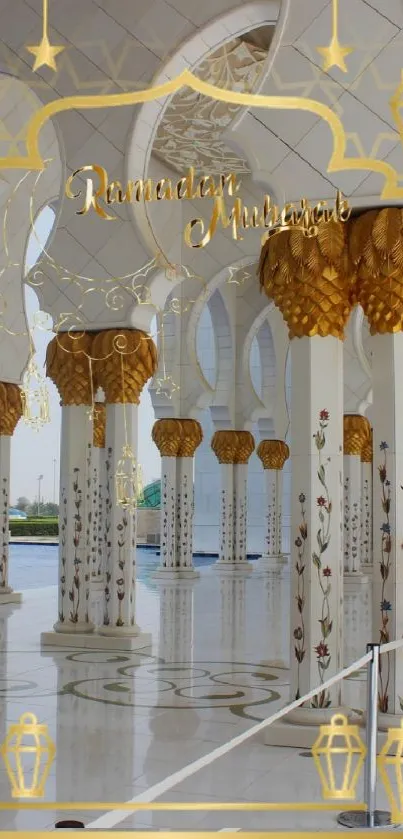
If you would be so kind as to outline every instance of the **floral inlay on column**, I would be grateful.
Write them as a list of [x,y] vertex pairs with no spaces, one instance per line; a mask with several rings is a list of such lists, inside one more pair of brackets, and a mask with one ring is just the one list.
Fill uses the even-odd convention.
[[294,630],[293,634],[295,642],[294,649],[295,654],[298,664],[298,673],[297,690],[295,695],[295,699],[299,699],[301,695],[300,690],[300,667],[305,657],[306,652],[305,643],[305,629],[304,618],[305,596],[305,579],[304,575],[305,569],[305,551],[308,532],[305,507],[306,496],[300,492],[299,500],[301,511],[301,520],[299,526],[299,534],[295,541],[295,545],[298,550],[298,558],[296,564],[298,583],[296,599],[298,612],[300,617],[299,624]]
[[78,467],[74,467],[75,478],[73,483],[75,516],[74,517],[74,533],[73,537],[74,551],[74,573],[72,585],[69,591],[69,600],[71,604],[70,615],[70,619],[72,623],[77,623],[78,619],[78,612],[80,600],[80,569],[81,561],[79,556],[79,552],[82,530],[81,508],[82,504],[82,492],[79,486],[79,475],[80,471]]
[[9,540],[8,536],[9,522],[9,483],[8,478],[3,478],[2,499],[2,548],[0,564],[0,588],[7,588],[8,570],[8,550]]
[[[383,461],[378,468],[381,485],[381,503],[384,516],[384,520],[381,526],[382,535],[381,540],[381,558],[380,567],[382,584],[380,609],[381,613],[380,645],[390,642],[389,627],[389,614],[392,609],[392,604],[386,598],[386,586],[389,578],[391,566],[392,538],[390,518],[391,496],[391,486],[387,471],[387,451],[389,447],[386,442],[381,442],[380,449],[383,454]],[[389,703],[390,663],[390,653],[385,656],[380,656],[379,673],[379,710],[383,713],[388,713]]]
[[[332,507],[326,480],[326,470],[323,461],[323,453],[326,443],[325,431],[328,426],[330,416],[328,410],[324,409],[319,414],[319,428],[314,437],[316,447],[318,452],[319,464],[317,475],[325,493],[317,498],[319,525],[317,533],[317,551],[312,552],[312,561],[317,570],[318,580],[322,598],[321,610],[319,620],[321,635],[319,642],[314,648],[317,658],[317,662],[320,684],[324,684],[326,672],[330,665],[331,659],[327,641],[332,631],[333,624],[331,618],[329,598],[331,590],[330,580],[332,573],[330,566],[323,567],[323,557],[329,546],[331,535],[330,531]],[[330,706],[331,702],[328,691],[322,691],[312,702],[312,708],[326,708]]]
[[60,542],[61,558],[60,567],[61,573],[59,583],[60,592],[59,615],[59,619],[60,623],[64,623],[65,618],[64,613],[64,599],[66,592],[66,543],[67,519],[67,495],[64,487],[61,492],[60,519]]

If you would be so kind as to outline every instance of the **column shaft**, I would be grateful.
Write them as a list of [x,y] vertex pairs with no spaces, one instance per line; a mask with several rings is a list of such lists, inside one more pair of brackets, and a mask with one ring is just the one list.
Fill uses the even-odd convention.
[[194,500],[194,487],[193,472],[194,462],[193,457],[178,457],[176,466],[177,468],[177,479],[176,488],[177,504],[176,527],[176,566],[182,569],[189,570],[193,568],[193,522]]
[[135,459],[137,454],[137,435],[138,409],[136,404],[107,404],[106,413],[106,573],[104,623],[100,630],[101,634],[116,635],[137,635],[139,631],[135,621],[136,548],[136,511],[130,508],[124,509],[121,505],[117,492],[116,477],[126,441],[130,443]]
[[[292,523],[291,634],[291,698],[300,696],[338,672],[342,665],[342,554],[341,531],[343,423],[343,343],[335,338],[305,337],[291,342],[292,362],[292,448],[292,498],[291,519]],[[322,692],[312,703],[313,707],[325,708],[339,703],[340,687],[336,686],[334,690]]]
[[0,596],[9,594],[13,591],[9,585],[9,516],[10,494],[10,466],[11,444],[11,436],[0,435],[0,474],[1,500],[0,515],[1,537],[0,578]]
[[248,468],[248,464],[235,464],[233,468],[234,470],[234,535],[233,562],[239,564],[243,564],[247,562],[247,488]]
[[344,536],[343,540],[344,554],[344,572],[348,574],[356,574],[360,572],[361,517],[361,461],[359,456],[355,455],[345,455],[343,459],[344,473]]
[[161,567],[167,569],[174,569],[176,564],[176,499],[177,491],[176,482],[177,478],[176,457],[171,457],[163,456],[161,460]]
[[361,512],[361,566],[364,571],[372,568],[373,562],[373,485],[372,462],[362,462],[362,471]]
[[225,564],[233,564],[235,560],[234,556],[235,540],[235,530],[234,526],[235,520],[234,510],[235,502],[234,471],[233,464],[221,464],[221,506],[219,542],[220,542],[219,562]]
[[91,486],[91,469],[92,427],[88,415],[88,408],[84,405],[63,405],[62,410],[60,468],[60,502],[59,581],[58,620],[55,626],[55,631],[63,633],[88,633],[93,631],[94,627],[89,618],[89,607],[91,564],[91,515],[92,509]]
[[[403,567],[402,560],[403,506],[402,502],[403,468],[403,394],[401,386],[401,373],[403,369],[403,332],[395,334],[374,335],[372,341],[374,465],[373,511],[374,537],[373,600],[373,638],[383,643],[401,638],[403,634],[403,611],[400,606],[403,601]],[[401,715],[403,692],[403,652],[399,652],[381,656],[379,700],[380,712]]]

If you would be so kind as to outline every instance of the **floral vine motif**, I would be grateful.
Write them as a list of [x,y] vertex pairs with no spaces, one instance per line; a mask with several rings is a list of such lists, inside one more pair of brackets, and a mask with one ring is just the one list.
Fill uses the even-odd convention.
[[306,498],[304,494],[300,492],[299,499],[301,516],[301,520],[299,526],[299,534],[294,543],[297,548],[298,554],[298,558],[295,566],[298,579],[296,599],[299,616],[299,625],[294,629],[293,636],[295,641],[294,652],[297,662],[297,689],[295,699],[299,699],[301,695],[300,688],[300,667],[305,657],[306,652],[305,643],[305,629],[304,618],[305,596],[305,564],[304,559],[306,544],[308,533],[306,518],[305,504]]
[[125,512],[122,517],[121,522],[117,525],[118,537],[118,566],[120,573],[119,577],[116,580],[118,604],[118,617],[116,621],[116,626],[122,627],[125,623],[122,614],[122,606],[125,595],[125,581],[124,577],[126,561],[124,548],[125,549],[127,538],[127,534],[128,522],[127,513]]
[[104,620],[103,622],[106,627],[110,625],[109,611],[111,574],[110,570],[111,566],[111,552],[112,548],[110,531],[111,527],[111,513],[112,509],[111,488],[111,468],[112,448],[108,447],[107,452],[107,456],[105,460],[105,509],[105,547],[106,551],[105,562],[106,571],[105,576]]
[[74,534],[73,538],[74,552],[74,562],[73,560],[74,572],[72,585],[69,591],[69,600],[71,604],[70,613],[70,620],[73,624],[78,622],[78,613],[80,601],[80,570],[81,560],[79,554],[82,530],[82,519],[81,515],[82,499],[82,491],[79,487],[79,477],[80,469],[75,466],[74,471],[75,478],[73,482],[74,504],[75,511],[74,516]]
[[[317,663],[320,682],[322,685],[325,680],[325,674],[331,663],[331,656],[328,645],[328,639],[332,631],[333,624],[331,617],[329,597],[331,592],[331,585],[330,580],[332,573],[330,566],[323,567],[323,556],[330,543],[330,533],[332,505],[326,480],[326,470],[322,460],[322,453],[326,443],[325,431],[328,425],[330,417],[328,410],[324,409],[319,413],[319,428],[314,437],[315,443],[319,458],[319,465],[317,475],[323,490],[323,495],[319,496],[317,500],[319,523],[319,528],[317,532],[317,551],[312,552],[312,562],[317,570],[318,580],[322,597],[321,616],[319,620],[321,635],[320,641],[314,648],[317,658]],[[312,708],[328,708],[331,703],[329,692],[324,690],[312,700]]]
[[60,535],[61,557],[60,593],[59,610],[59,622],[63,624],[65,619],[64,612],[64,599],[66,592],[66,546],[67,524],[67,497],[65,488],[63,488],[61,492],[61,514]]
[[2,546],[0,564],[0,588],[6,588],[8,583],[8,549],[9,541],[8,537],[9,523],[9,485],[8,480],[5,476],[3,479],[2,498]]
[[[378,468],[381,485],[381,504],[384,515],[384,520],[381,526],[381,556],[380,569],[382,584],[380,609],[381,613],[380,644],[386,644],[390,641],[389,628],[389,614],[392,609],[392,605],[386,598],[386,586],[389,578],[391,565],[392,537],[390,519],[391,495],[391,486],[387,471],[387,451],[389,447],[386,442],[380,442],[380,449],[383,454],[383,462]],[[389,705],[390,661],[390,653],[380,657],[379,672],[379,692],[378,697],[379,711],[387,714]]]

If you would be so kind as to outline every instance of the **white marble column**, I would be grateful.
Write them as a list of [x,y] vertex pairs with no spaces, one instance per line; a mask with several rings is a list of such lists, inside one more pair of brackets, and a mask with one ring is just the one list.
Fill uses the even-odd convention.
[[362,468],[361,479],[361,562],[362,570],[366,573],[371,573],[373,568],[373,453],[372,430],[371,428],[371,435],[369,440],[361,453],[361,464]]
[[105,398],[106,409],[105,508],[105,576],[103,625],[98,629],[106,648],[124,649],[128,646],[133,649],[151,644],[151,636],[141,633],[136,621],[136,543],[138,470],[138,407],[141,392],[145,384],[155,371],[157,364],[157,355],[155,345],[149,335],[139,330],[113,329],[97,333],[93,343],[93,355],[96,360],[95,371],[98,386],[102,388]]
[[361,518],[362,484],[361,452],[370,435],[370,426],[368,420],[362,415],[345,415],[343,420],[344,426],[344,438],[343,442],[344,450],[343,466],[344,470],[344,502],[343,511],[344,523],[343,540],[344,562],[344,573],[353,576],[361,575]]
[[152,438],[159,450],[162,458],[161,477],[161,559],[160,566],[154,576],[166,579],[171,576],[176,579],[190,577],[194,578],[199,576],[193,565],[194,478],[194,454],[202,439],[202,430],[198,421],[190,418],[185,419],[167,418],[157,420],[153,427]]
[[260,568],[273,568],[285,563],[287,559],[282,552],[282,506],[283,484],[283,466],[289,455],[289,449],[286,443],[280,440],[264,440],[258,445],[257,454],[262,462],[265,471],[267,500],[267,512],[266,549],[261,558],[260,563]]
[[[402,554],[403,532],[403,394],[401,379],[403,368],[403,332],[392,334],[377,334],[372,337],[373,405],[374,477],[373,500],[374,565],[373,572],[373,639],[386,643],[403,637],[403,569]],[[381,667],[379,693],[380,725],[384,728],[391,724],[390,715],[401,715],[403,704],[403,651],[381,656]]]
[[20,603],[22,599],[22,594],[13,591],[9,584],[9,517],[10,495],[10,469],[11,439],[22,413],[22,405],[20,388],[16,385],[8,383],[0,383],[0,521],[1,535],[0,558],[0,605],[10,603]]
[[[116,476],[122,465],[130,481],[136,481],[138,419],[138,407],[133,404],[106,404],[106,493],[105,497],[106,513],[106,545],[104,618],[103,623],[99,630],[101,634],[113,636],[137,636],[140,631],[135,619],[136,553],[136,509],[130,505],[126,508],[122,506]],[[125,459],[125,448],[128,443],[134,456],[134,461],[129,457]]]
[[92,424],[89,417],[87,405],[62,405],[60,469],[59,555],[58,620],[54,627],[56,633],[69,634],[84,634],[93,632],[94,626],[90,619],[89,609],[91,566],[91,528],[89,524],[92,510],[91,479]]
[[221,466],[221,503],[220,526],[220,552],[219,559],[215,566],[217,570],[225,571],[232,573],[251,571],[253,566],[247,561],[247,465],[254,448],[254,440],[252,434],[247,431],[228,431],[215,431],[211,445]]
[[[343,343],[336,337],[294,339],[291,344],[292,360],[292,414],[293,418],[291,458],[292,462],[292,506],[291,511],[292,535],[291,604],[291,695],[294,700],[339,672],[342,666],[342,585],[343,581],[341,513],[342,509],[343,393]],[[340,685],[331,690],[322,692],[311,704],[311,708],[324,709],[340,705]]]
[[91,617],[94,624],[98,627],[103,623],[105,575],[105,470],[105,436],[106,414],[104,402],[95,402],[93,413],[92,477],[92,531],[91,592],[90,596],[91,602]]

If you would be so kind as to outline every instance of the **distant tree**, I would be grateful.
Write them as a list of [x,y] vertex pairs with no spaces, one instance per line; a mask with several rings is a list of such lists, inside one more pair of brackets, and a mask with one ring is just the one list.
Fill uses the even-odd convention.
[[31,505],[31,503],[28,498],[27,498],[23,496],[17,499],[16,505],[16,509],[26,512]]
[[59,506],[56,504],[52,502],[47,502],[43,504],[41,504],[41,515],[48,516],[58,516],[59,512]]

